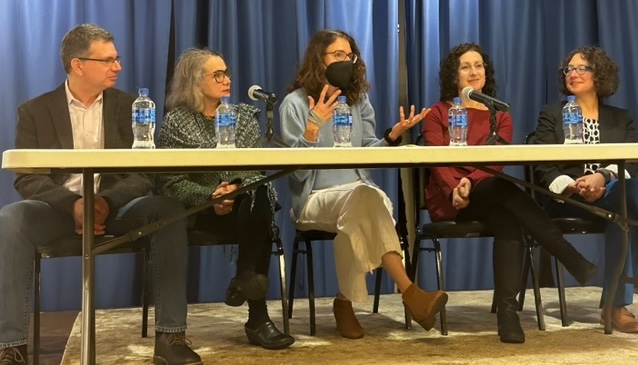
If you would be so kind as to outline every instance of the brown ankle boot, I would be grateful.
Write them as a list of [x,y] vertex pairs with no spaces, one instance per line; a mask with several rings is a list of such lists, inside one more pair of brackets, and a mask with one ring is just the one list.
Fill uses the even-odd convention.
[[403,302],[412,318],[416,321],[427,331],[434,327],[436,320],[436,314],[442,310],[443,310],[448,299],[448,295],[443,291],[440,290],[431,292],[424,291],[412,283],[407,290],[402,295]]
[[354,313],[351,301],[335,298],[333,305],[333,311],[336,321],[337,328],[343,338],[358,339],[364,337],[364,331],[357,319]]

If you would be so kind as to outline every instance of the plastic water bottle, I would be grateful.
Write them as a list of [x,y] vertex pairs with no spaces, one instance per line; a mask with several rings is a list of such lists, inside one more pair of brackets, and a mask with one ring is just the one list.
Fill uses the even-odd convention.
[[567,97],[567,102],[562,110],[563,120],[563,128],[565,139],[564,144],[584,144],[583,131],[582,109],[576,102],[576,98],[573,94]]
[[340,96],[337,98],[338,104],[333,113],[333,123],[334,145],[336,147],[351,147],[352,145],[351,141],[352,125],[352,117],[350,108],[347,102],[346,96]]
[[467,141],[468,117],[467,111],[461,104],[461,97],[454,97],[454,105],[448,110],[448,124],[450,140],[449,146],[467,146]]
[[230,97],[226,96],[221,98],[221,102],[216,111],[216,122],[217,148],[235,148],[235,132],[237,115],[236,114],[235,108],[230,102]]
[[138,88],[139,97],[132,103],[132,125],[134,141],[132,147],[134,149],[155,149],[154,134],[156,122],[156,107],[154,102],[149,97],[149,92],[147,88]]

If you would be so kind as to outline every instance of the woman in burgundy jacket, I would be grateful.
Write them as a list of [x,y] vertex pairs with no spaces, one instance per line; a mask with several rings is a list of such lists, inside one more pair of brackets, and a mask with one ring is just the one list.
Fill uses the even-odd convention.
[[[521,289],[520,274],[522,270],[523,230],[527,232],[539,243],[560,260],[579,283],[586,284],[597,272],[596,266],[589,262],[569,243],[542,208],[527,194],[512,183],[469,166],[458,167],[439,167],[430,169],[430,177],[425,190],[428,210],[433,221],[446,220],[466,221],[477,220],[485,222],[494,234],[493,263],[495,293],[497,308],[498,333],[502,342],[511,343],[524,343],[525,337],[516,311],[517,305],[516,296]],[[440,102],[434,105],[424,121],[423,134],[426,145],[440,146],[449,144],[448,120],[447,116],[453,98],[461,96],[463,89],[469,86],[475,91],[492,96],[496,96],[496,85],[493,68],[488,57],[477,44],[468,43],[455,46],[442,61],[439,75],[440,83]],[[490,113],[486,106],[475,101],[463,98],[462,104],[468,111],[467,145],[485,145],[490,131],[489,124]],[[496,116],[497,132],[507,142],[511,142],[512,130],[511,115],[499,111]],[[499,171],[503,167],[492,167]]]

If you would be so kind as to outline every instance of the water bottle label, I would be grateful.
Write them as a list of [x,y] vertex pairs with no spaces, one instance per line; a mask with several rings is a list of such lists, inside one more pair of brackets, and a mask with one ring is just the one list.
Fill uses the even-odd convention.
[[136,124],[154,124],[155,122],[155,110],[151,108],[140,108],[138,109],[134,109],[133,112],[133,118]]
[[467,117],[463,115],[455,115],[450,118],[452,126],[455,127],[466,127],[467,125]]
[[218,115],[218,118],[217,122],[219,127],[231,127],[235,126],[236,121],[236,117],[234,114],[230,113],[222,113]]
[[333,119],[333,123],[336,125],[343,126],[350,126],[352,123],[352,116],[350,115],[343,115],[336,114]]

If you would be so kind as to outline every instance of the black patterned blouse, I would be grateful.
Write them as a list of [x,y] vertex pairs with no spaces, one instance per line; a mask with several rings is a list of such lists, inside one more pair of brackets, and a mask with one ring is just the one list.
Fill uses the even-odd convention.
[[[260,172],[256,171],[214,171],[201,173],[157,174],[156,193],[176,198],[184,204],[187,209],[207,202],[211,199],[211,195],[220,182],[240,179],[244,185],[257,181],[265,176]],[[158,148],[215,148],[217,143],[215,128],[215,118],[207,118],[201,113],[192,111],[185,107],[178,107],[167,113],[162,124],[157,144]],[[247,148],[255,146],[260,137],[260,130],[258,120],[260,109],[250,105],[241,103],[235,106],[238,112],[236,130],[236,148]],[[269,193],[273,214],[277,207],[277,195],[273,187],[269,183]]]

